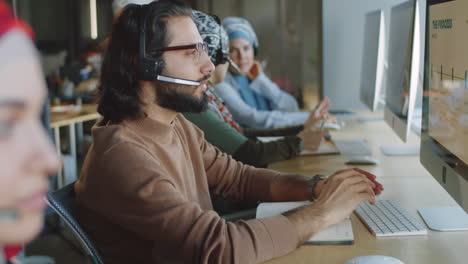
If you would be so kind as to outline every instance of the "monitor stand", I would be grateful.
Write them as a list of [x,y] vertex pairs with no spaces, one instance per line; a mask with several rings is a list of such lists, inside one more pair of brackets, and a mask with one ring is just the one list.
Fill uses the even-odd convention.
[[421,216],[428,227],[433,230],[438,231],[468,231],[468,215],[461,207],[457,206],[451,207],[429,207],[419,208],[418,211]]
[[408,145],[404,144],[406,145],[387,145],[381,146],[381,150],[385,155],[390,156],[415,156],[419,155],[420,150],[420,146],[418,145]]

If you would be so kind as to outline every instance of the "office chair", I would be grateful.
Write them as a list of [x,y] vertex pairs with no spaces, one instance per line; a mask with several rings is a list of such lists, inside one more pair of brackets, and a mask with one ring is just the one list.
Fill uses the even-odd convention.
[[85,250],[88,257],[92,260],[93,264],[103,264],[103,262],[92,242],[85,233],[81,227],[75,219],[77,211],[77,205],[75,199],[74,182],[56,191],[48,193],[46,199],[47,204],[57,213],[60,217],[71,229],[80,242],[82,246]]

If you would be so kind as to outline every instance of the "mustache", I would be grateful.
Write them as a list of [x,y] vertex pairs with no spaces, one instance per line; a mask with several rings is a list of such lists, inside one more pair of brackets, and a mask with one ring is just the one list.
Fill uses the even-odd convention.
[[201,78],[197,80],[197,82],[201,82],[207,80],[211,78],[211,74],[208,74],[206,75]]

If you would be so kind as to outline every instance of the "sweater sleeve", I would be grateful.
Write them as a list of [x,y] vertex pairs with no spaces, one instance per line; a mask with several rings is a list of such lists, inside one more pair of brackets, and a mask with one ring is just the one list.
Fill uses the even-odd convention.
[[[89,196],[87,203],[91,208],[100,212],[115,223],[124,227],[144,239],[154,242],[154,251],[156,255],[164,257],[169,260],[180,261],[187,263],[257,263],[286,254],[295,249],[298,243],[298,237],[293,226],[286,217],[281,215],[269,218],[235,222],[226,222],[213,211],[209,210],[204,210],[195,202],[182,195],[178,186],[163,168],[159,161],[142,147],[132,143],[122,143],[113,147],[104,154],[103,158],[108,165],[102,167],[101,173],[113,178],[107,182],[105,188],[99,188],[99,200]],[[252,179],[253,174],[257,172],[254,168],[246,168],[240,163],[234,166],[235,170],[225,169],[228,174],[236,171],[251,182],[259,182]],[[224,170],[218,161],[207,168],[214,179],[213,173],[220,173]],[[215,156],[220,154],[218,150],[210,145],[207,149]],[[270,173],[258,172],[260,181],[265,180]],[[228,158],[223,157],[224,163],[233,161]],[[252,187],[246,189],[252,192]]]
[[274,110],[287,111],[298,111],[299,109],[298,104],[295,98],[290,94],[286,92],[279,88],[277,84],[272,81],[263,73],[262,73],[250,83],[250,88],[251,88],[263,96],[269,99],[272,104]]
[[277,136],[295,136],[304,129],[304,125],[300,125],[296,126],[290,126],[286,127],[269,129],[270,128],[246,128],[242,129],[243,134],[248,138],[264,137]]
[[201,113],[184,113],[184,117],[193,123],[197,126],[204,132],[205,138],[208,142],[220,149],[221,151],[226,153],[230,155],[234,154],[239,148],[242,145],[248,140],[246,137],[222,120],[214,113],[209,110]]
[[239,149],[234,153],[233,158],[244,163],[257,167],[262,167],[270,163],[290,159],[298,155],[301,150],[300,143],[301,145],[301,138],[294,136],[290,136],[283,139],[273,141],[269,142],[265,142],[250,140],[241,145]]
[[214,85],[215,90],[219,96],[223,99],[230,111],[236,121],[245,127],[262,128],[271,128],[285,126],[291,126],[303,124],[309,116],[309,112],[286,112],[274,110],[272,111],[260,111],[250,106],[244,102],[234,87],[226,81],[221,83]]

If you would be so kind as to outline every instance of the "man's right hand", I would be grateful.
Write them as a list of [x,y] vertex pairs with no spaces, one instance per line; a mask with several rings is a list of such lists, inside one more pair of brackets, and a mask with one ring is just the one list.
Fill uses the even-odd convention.
[[377,185],[364,174],[353,169],[349,169],[337,172],[325,180],[320,192],[318,199],[310,206],[297,210],[288,212],[283,214],[295,225],[302,244],[305,241],[314,234],[328,227],[339,223],[348,217],[359,204],[364,201],[368,201],[373,204],[375,203],[375,195],[373,190]]
[[312,206],[319,208],[324,213],[323,215],[328,226],[337,224],[346,219],[361,202],[368,201],[372,204],[375,204],[375,194],[373,190],[376,185],[367,176],[360,172],[353,169],[348,169],[336,173],[325,180],[318,198]]

